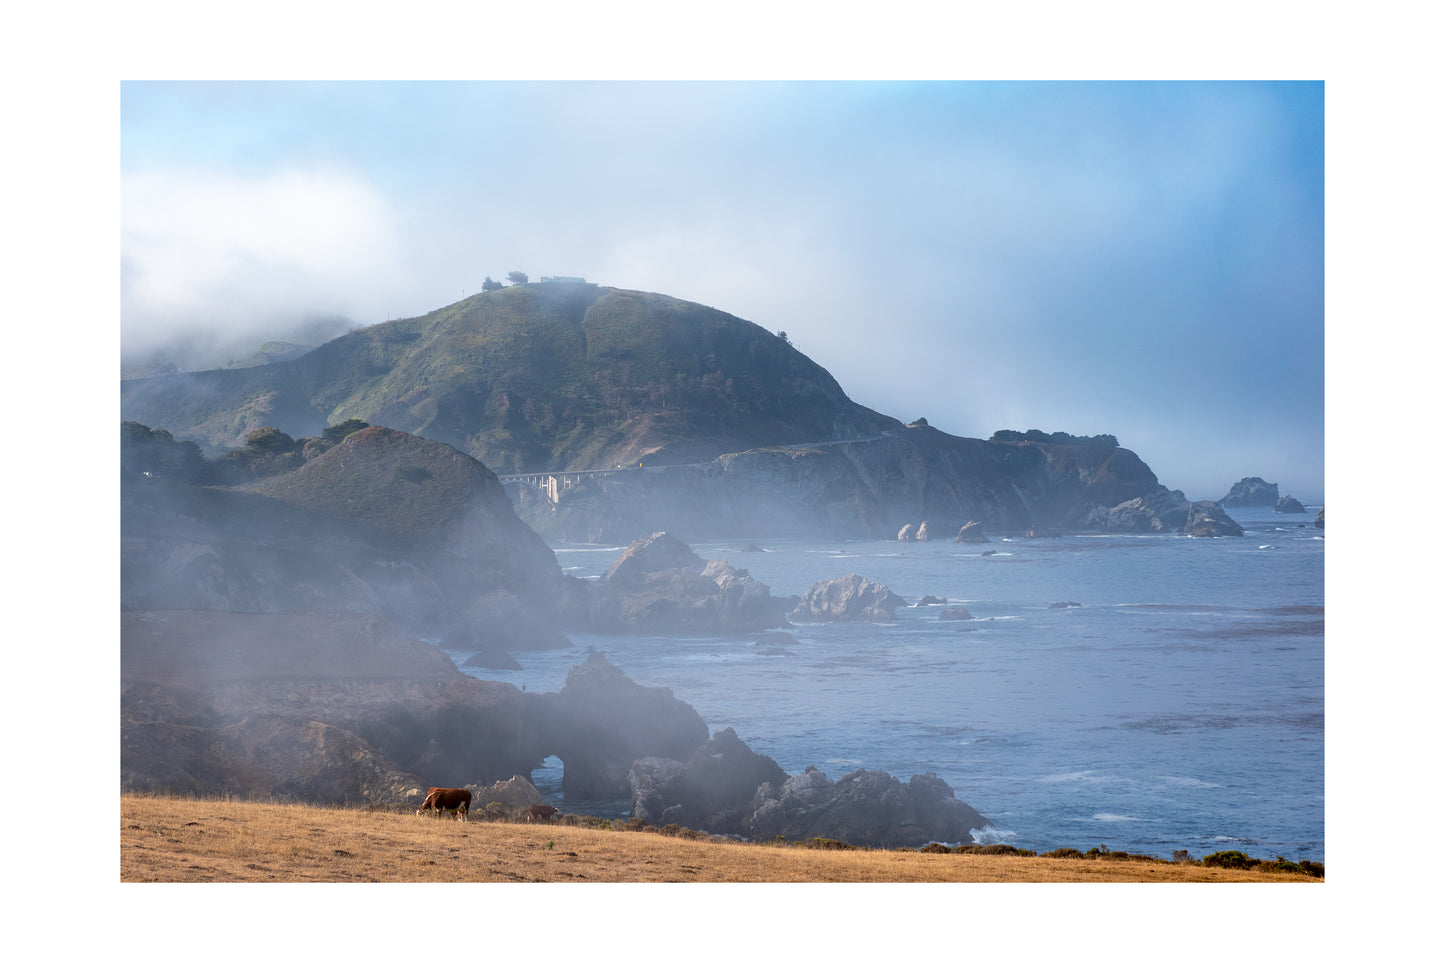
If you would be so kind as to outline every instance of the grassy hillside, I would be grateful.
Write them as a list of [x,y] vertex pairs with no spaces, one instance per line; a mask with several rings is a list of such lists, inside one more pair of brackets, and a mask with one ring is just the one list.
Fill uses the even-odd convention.
[[346,438],[338,446],[293,471],[251,483],[248,489],[286,503],[298,505],[400,538],[424,539],[438,535],[478,498],[489,499],[492,509],[500,514],[509,514],[511,507],[494,473],[452,448],[385,428],[369,427]]
[[349,417],[442,441],[476,457],[497,472],[697,461],[734,449],[873,435],[898,423],[852,403],[828,373],[796,350],[781,336],[715,309],[665,296],[580,284],[528,284],[477,295],[417,318],[392,321],[348,333],[295,360],[241,370],[200,372],[126,381],[122,386],[122,415],[213,447],[240,445],[246,431],[268,424],[297,437],[317,434],[327,425]]
[[476,814],[466,822],[393,812],[221,800],[123,795],[121,800],[120,869],[121,881],[202,881],[577,882],[1313,882],[1317,878],[1302,873],[1269,871],[1268,864],[1247,870],[1138,858],[1078,858],[900,850],[834,849],[824,845],[752,844],[680,830],[640,831],[585,817],[563,817],[570,824],[539,825]]

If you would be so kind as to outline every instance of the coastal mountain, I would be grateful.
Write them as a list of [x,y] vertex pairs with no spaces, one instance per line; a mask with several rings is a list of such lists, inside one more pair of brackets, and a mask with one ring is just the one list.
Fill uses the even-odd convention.
[[[1163,486],[1144,462],[1109,434],[1080,439],[1063,433],[1001,431],[988,441],[951,436],[919,422],[908,425],[852,402],[830,374],[776,334],[719,310],[666,296],[570,281],[516,285],[474,296],[424,315],[354,330],[298,357],[243,368],[162,374],[122,381],[122,415],[214,452],[245,447],[262,456],[271,442],[330,434],[355,421],[447,445],[512,479],[508,490],[521,520],[548,539],[625,545],[663,530],[688,540],[743,536],[892,537],[908,524],[948,538],[970,522],[996,533],[1039,534],[1080,529],[1237,535],[1232,522],[1191,511],[1192,502]],[[377,511],[400,511],[411,488],[396,484]],[[296,480],[284,478],[254,489],[285,501]],[[354,484],[332,460],[327,488]],[[320,477],[310,466],[298,478]]]
[[249,432],[267,425],[295,437],[318,434],[330,424],[353,418],[446,443],[502,473],[696,462],[760,446],[872,437],[901,424],[851,401],[828,372],[791,346],[784,336],[715,309],[663,295],[577,283],[534,283],[479,294],[420,317],[391,321],[350,332],[298,357],[243,368],[171,373],[122,381],[122,418],[160,427],[212,450],[241,446]]

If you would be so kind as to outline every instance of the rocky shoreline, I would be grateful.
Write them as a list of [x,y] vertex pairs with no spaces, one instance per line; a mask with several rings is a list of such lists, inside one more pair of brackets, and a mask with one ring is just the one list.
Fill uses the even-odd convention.
[[[470,654],[469,664],[506,667],[515,651],[571,647],[566,631],[677,636],[764,634],[762,642],[781,652],[791,620],[889,622],[905,600],[854,572],[817,583],[802,596],[777,597],[743,568],[697,556],[677,534],[658,529],[635,540],[600,580],[566,577],[543,540],[518,518],[497,475],[448,445],[383,428],[358,429],[298,469],[237,489],[197,486],[148,469],[122,477],[122,790],[266,796],[329,803],[409,804],[429,786],[486,785],[532,774],[551,755],[563,760],[563,793],[578,800],[631,798],[634,811],[692,828],[761,839],[824,836],[873,845],[959,844],[990,823],[933,774],[784,772],[727,729],[715,733],[670,691],[639,686],[599,654],[580,659],[560,691],[539,693],[466,677],[428,637]],[[605,493],[613,520],[627,518],[627,499],[651,500],[649,517],[667,518],[694,479],[703,485],[705,511],[724,521],[748,498],[758,511],[861,524],[914,540],[940,531],[972,543],[1025,524],[1024,538],[1058,535],[1050,523],[1115,530],[1237,536],[1240,530],[1215,502],[1192,502],[1163,488],[1133,452],[1084,446],[980,442],[910,427],[907,434],[829,447],[748,451],[704,466],[626,473],[622,487],[578,488],[569,508]],[[131,424],[121,434],[141,452],[177,453],[170,436]],[[968,611],[954,605],[939,617],[966,620]]]
[[989,820],[954,797],[952,788],[932,774],[915,775],[905,784],[886,773],[859,770],[832,781],[814,768],[791,777],[767,757],[752,753],[730,728],[711,734],[696,711],[663,689],[640,686],[600,654],[590,653],[555,693],[524,693],[511,685],[465,677],[437,647],[408,638],[378,616],[269,615],[172,610],[122,612],[121,791],[223,795],[336,804],[417,805],[430,785],[511,785],[507,806],[540,800],[528,779],[548,755],[563,760],[563,793],[576,799],[632,797],[635,817],[758,840],[802,839],[823,835],[856,845],[923,845],[931,841],[963,843]]

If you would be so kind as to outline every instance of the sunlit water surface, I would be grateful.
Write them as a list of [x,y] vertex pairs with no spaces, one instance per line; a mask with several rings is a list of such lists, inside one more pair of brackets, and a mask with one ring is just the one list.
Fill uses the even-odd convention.
[[[537,691],[556,691],[593,645],[640,684],[666,687],[697,710],[713,731],[730,726],[755,751],[770,756],[792,775],[813,764],[835,779],[856,768],[882,769],[905,781],[915,773],[934,772],[997,826],[977,839],[1037,850],[1098,847],[1164,856],[1239,848],[1257,857],[1324,860],[1324,538],[1309,515],[1279,515],[1268,509],[1230,511],[1247,531],[1243,538],[1107,535],[963,545],[946,540],[923,543],[755,541],[764,551],[745,551],[746,542],[696,543],[695,552],[745,568],[778,595],[803,594],[815,581],[855,573],[888,586],[911,603],[928,594],[968,608],[971,621],[939,621],[940,606],[899,608],[895,624],[798,624],[789,630],[797,645],[758,645],[759,638],[572,636],[576,649],[516,655],[521,671],[463,670]],[[556,550],[564,571],[580,577],[600,577],[621,550],[572,546]],[[558,796],[561,764],[553,758],[533,775],[540,790]],[[571,811],[623,815],[629,800],[589,804],[559,800]]]

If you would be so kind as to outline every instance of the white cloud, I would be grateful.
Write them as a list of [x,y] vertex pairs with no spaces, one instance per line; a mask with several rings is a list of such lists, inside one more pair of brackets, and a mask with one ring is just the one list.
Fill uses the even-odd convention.
[[297,319],[322,314],[344,314],[363,324],[384,320],[385,302],[408,284],[396,217],[386,199],[365,180],[339,168],[282,169],[257,176],[193,170],[148,171],[124,176],[121,187],[122,345],[129,356],[176,339],[214,339],[220,335],[263,337]]

